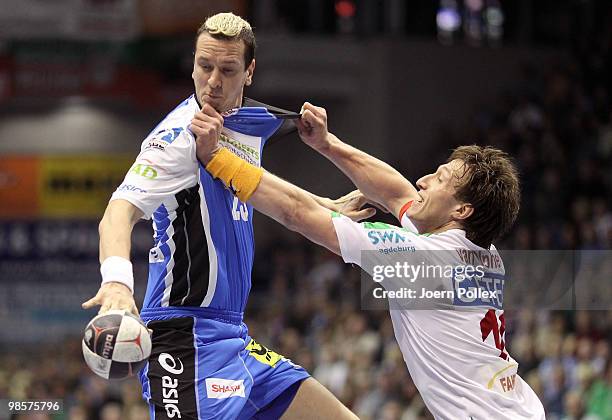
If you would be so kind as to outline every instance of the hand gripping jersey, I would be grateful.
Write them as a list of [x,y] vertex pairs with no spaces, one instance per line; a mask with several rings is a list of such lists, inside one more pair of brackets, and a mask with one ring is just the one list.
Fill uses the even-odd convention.
[[[254,251],[252,208],[249,204],[240,202],[221,181],[213,179],[196,158],[195,138],[188,128],[194,115],[200,108],[193,96],[183,102],[174,110],[149,134],[142,144],[140,154],[112,198],[127,200],[143,211],[145,219],[153,218],[154,246],[149,253],[149,278],[143,309],[171,307],[198,307],[229,311],[240,314],[244,311],[250,289],[250,282]],[[284,123],[263,107],[245,107],[225,116],[220,143],[242,158],[260,167],[263,145]]]
[[[467,239],[463,230],[453,229],[438,234],[419,235],[406,215],[402,216],[402,228],[381,223],[357,223],[344,216],[333,214],[333,220],[344,261],[362,266],[373,264],[389,265],[400,258],[415,266],[452,267],[471,265],[485,267],[478,287],[498,290],[497,298],[457,298],[458,294],[453,292],[447,309],[417,309],[404,307],[390,310],[395,335],[410,373],[428,408],[436,419],[472,419],[476,420],[495,419],[545,419],[543,407],[533,390],[517,374],[518,363],[506,352],[504,340],[505,322],[502,308],[504,272],[503,262],[494,246],[488,250],[478,247]],[[459,284],[454,276],[449,277],[424,278],[427,290],[457,291]]]

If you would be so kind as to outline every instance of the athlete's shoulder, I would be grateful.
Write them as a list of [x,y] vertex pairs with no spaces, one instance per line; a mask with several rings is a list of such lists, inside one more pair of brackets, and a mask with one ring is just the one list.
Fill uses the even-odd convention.
[[475,244],[468,238],[464,229],[453,228],[445,231],[429,235],[427,235],[430,241],[436,241],[441,247],[441,249],[463,249],[473,251],[490,251]]
[[434,236],[443,241],[443,249],[456,250],[462,261],[470,261],[483,262],[487,269],[491,271],[498,272],[502,274],[505,272],[503,260],[496,247],[492,245],[488,248],[484,248],[472,242],[467,236],[465,231],[460,229],[451,229]]
[[199,108],[198,104],[193,95],[183,101],[172,111],[163,118],[158,124],[145,138],[141,146],[141,151],[149,150],[153,149],[162,151],[169,147],[176,148],[191,148],[193,136],[189,130],[188,127],[195,113]]
[[474,251],[481,251],[498,254],[497,249],[492,243],[489,248],[484,248],[476,244],[469,239],[465,230],[461,229],[450,229],[443,232],[433,235],[432,237],[440,239],[451,245],[455,246],[462,249],[468,249]]
[[157,126],[178,126],[187,127],[194,115],[200,108],[194,95],[192,95],[185,99],[170,112],[166,116]]
[[438,233],[430,235],[430,238],[440,240],[449,244],[450,245],[467,246],[471,247],[478,247],[470,241],[467,237],[465,231],[461,229],[451,229]]

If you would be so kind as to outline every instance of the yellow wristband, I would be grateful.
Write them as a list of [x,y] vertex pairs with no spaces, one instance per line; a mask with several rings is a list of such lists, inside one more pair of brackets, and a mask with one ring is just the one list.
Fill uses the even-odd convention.
[[255,166],[245,161],[223,147],[206,166],[206,170],[215,178],[219,178],[228,186],[234,190],[236,195],[242,202],[246,202],[255,191],[263,175],[263,169]]
[[231,180],[239,169],[242,163],[242,160],[225,148],[221,148],[210,161],[206,166],[206,170],[215,178],[221,179],[225,184],[229,186]]

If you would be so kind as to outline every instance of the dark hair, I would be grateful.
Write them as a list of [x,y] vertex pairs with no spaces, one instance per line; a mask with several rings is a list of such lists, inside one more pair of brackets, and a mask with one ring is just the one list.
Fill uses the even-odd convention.
[[[215,39],[232,41],[237,40],[242,40],[245,47],[244,51],[245,71],[255,57],[256,47],[256,42],[254,33],[249,23],[237,16],[230,13],[223,13],[207,18],[199,28],[196,34],[194,46],[196,45],[201,34],[206,33]],[[220,17],[224,18],[225,22],[230,21],[230,25],[235,25],[229,30],[239,28],[239,31],[228,33],[225,28],[216,26],[215,29],[211,29],[210,23],[217,24]]]
[[517,170],[507,154],[499,149],[471,145],[457,147],[449,157],[448,162],[458,159],[464,162],[464,172],[460,175],[455,198],[462,202],[471,204],[474,210],[472,215],[462,221],[468,239],[478,246],[488,249],[492,243],[506,233],[513,225],[517,217],[520,206],[520,185]]

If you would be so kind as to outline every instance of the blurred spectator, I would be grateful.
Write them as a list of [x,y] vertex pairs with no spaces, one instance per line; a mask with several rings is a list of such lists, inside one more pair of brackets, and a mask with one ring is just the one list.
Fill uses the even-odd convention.
[[587,413],[594,416],[597,416],[602,419],[612,419],[612,365],[608,353],[608,357],[606,369],[601,377],[595,381],[588,391],[586,405]]

